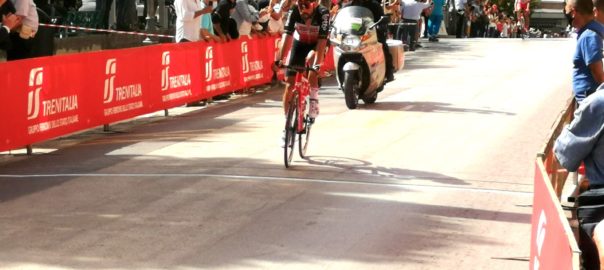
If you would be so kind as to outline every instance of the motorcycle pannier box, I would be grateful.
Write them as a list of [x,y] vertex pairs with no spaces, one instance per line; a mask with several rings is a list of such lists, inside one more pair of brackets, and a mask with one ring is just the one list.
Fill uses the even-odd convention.
[[394,70],[397,71],[403,69],[404,65],[404,49],[403,44],[400,40],[388,39],[387,42],[389,49],[390,52],[393,58],[393,60]]

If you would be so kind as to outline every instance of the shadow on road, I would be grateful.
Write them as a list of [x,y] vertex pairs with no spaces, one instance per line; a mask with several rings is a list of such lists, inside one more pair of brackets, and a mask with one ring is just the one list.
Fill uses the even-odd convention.
[[367,182],[372,180],[374,176],[376,180],[390,179],[400,181],[400,180],[423,179],[444,184],[457,185],[470,185],[463,180],[453,177],[447,176],[442,174],[424,171],[387,167],[376,165],[366,161],[342,157],[326,156],[308,156],[307,161],[312,165],[317,165],[330,167],[339,169],[341,173],[350,174],[363,174]]
[[516,115],[514,113],[492,110],[478,109],[474,109],[451,107],[449,103],[433,102],[393,102],[385,101],[383,102],[378,102],[374,104],[362,104],[358,107],[366,110],[387,111],[404,111],[427,112],[457,113],[467,113],[490,114],[500,114],[510,116]]

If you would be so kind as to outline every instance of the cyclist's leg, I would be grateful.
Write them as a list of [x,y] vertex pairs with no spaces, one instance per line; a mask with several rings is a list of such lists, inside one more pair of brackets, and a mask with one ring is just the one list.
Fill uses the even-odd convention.
[[[296,66],[303,67],[305,63],[305,58],[308,54],[310,50],[310,47],[294,39],[292,44],[286,65],[291,66]],[[295,80],[296,72],[288,69],[286,72],[286,85],[283,97],[283,102],[284,114],[287,114],[289,105],[289,100],[292,92],[295,86]]]
[[[318,85],[319,76],[317,72],[309,72],[308,77],[309,82],[310,86],[309,97],[310,107],[308,112],[310,117],[314,119],[318,116],[319,112],[319,83]],[[313,64],[316,56],[314,50],[311,50],[308,54],[306,58],[307,63]],[[316,44],[311,47],[316,48]]]
[[282,102],[283,103],[284,115],[286,115],[289,109],[289,101],[291,97],[292,92],[295,86],[295,73],[292,75],[287,75],[286,73],[286,80],[285,78],[286,83],[285,88],[283,95]]

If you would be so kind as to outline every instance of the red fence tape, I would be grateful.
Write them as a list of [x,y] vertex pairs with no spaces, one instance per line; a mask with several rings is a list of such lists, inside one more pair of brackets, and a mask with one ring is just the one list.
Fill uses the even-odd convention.
[[251,39],[244,38],[226,43],[197,42],[193,43],[165,44],[144,47],[37,58],[10,62],[0,64],[0,100],[4,101],[0,109],[0,151],[18,148],[55,137],[152,112],[177,106],[237,90],[270,82],[278,37],[263,37]]

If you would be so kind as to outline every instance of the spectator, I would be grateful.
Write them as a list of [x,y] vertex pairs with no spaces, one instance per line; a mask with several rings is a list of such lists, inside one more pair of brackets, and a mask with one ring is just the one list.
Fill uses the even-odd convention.
[[509,18],[505,18],[503,24],[503,29],[501,33],[501,38],[509,38],[510,28],[510,20]]
[[235,0],[220,0],[217,5],[212,14],[212,20],[214,27],[215,33],[220,37],[222,41],[227,41],[238,38],[239,35],[236,22],[230,17],[231,11],[234,11],[236,5]]
[[271,9],[270,16],[268,24],[268,32],[272,34],[282,34],[284,31],[284,26],[280,4],[275,0],[271,0],[271,4],[273,5]]
[[437,42],[439,38],[437,38],[443,18],[443,8],[445,1],[446,0],[433,0],[434,5],[432,11],[432,12],[428,19],[428,37],[429,41]]
[[9,50],[7,50],[7,61],[30,58],[33,44],[33,39],[38,29],[38,14],[33,0],[13,0],[13,3],[16,10],[15,14],[19,17],[22,23],[20,28],[17,28],[16,31],[10,33],[11,46]]
[[455,30],[456,38],[461,38],[463,37],[464,29],[466,18],[467,0],[451,0],[455,3],[451,6],[455,9],[453,13],[455,20],[455,26],[456,26]]
[[259,13],[257,9],[253,6],[249,5],[247,0],[236,0],[235,5],[235,11],[231,14],[231,18],[235,20],[237,27],[239,36],[250,36],[253,28],[255,29],[255,25],[257,24],[259,17]]
[[268,25],[270,18],[271,14],[273,11],[272,9],[274,5],[273,1],[269,0],[261,0],[257,2],[258,6],[259,11],[260,9],[260,14],[262,14],[262,16],[260,16],[258,21],[264,33],[268,33]]
[[[116,0],[116,28],[119,30],[129,31],[134,30],[138,28],[138,23],[136,7],[136,0]],[[109,22],[109,16],[112,4],[114,0],[97,0],[95,8],[99,13],[101,17],[101,23],[102,27],[107,29],[110,27]]]
[[482,0],[475,0],[473,4],[472,13],[471,33],[470,36],[473,37],[485,37],[485,30],[488,20],[488,19],[484,13],[484,8]]
[[416,25],[400,25],[398,31],[398,35],[403,43],[408,45],[410,50],[414,51],[416,47],[416,41],[417,43],[416,35],[419,25],[419,21],[422,11],[427,8],[430,7],[431,3],[426,3],[415,0],[405,0],[401,6],[401,12],[403,20],[403,23],[410,23]]
[[[17,16],[13,14],[9,14],[5,15],[1,15],[2,17],[2,23],[0,26],[0,49],[5,50],[9,49],[10,43],[10,39],[9,35],[11,32],[11,30],[15,29],[20,23],[20,17]],[[0,7],[5,4],[6,0],[0,0]]]
[[566,13],[572,17],[572,26],[578,29],[576,50],[573,59],[573,91],[576,102],[580,103],[585,98],[592,93],[604,80],[604,73],[602,65],[602,36],[604,33],[600,33],[598,29],[601,29],[601,25],[594,20],[593,4],[592,0],[569,0],[566,6]]
[[174,5],[177,18],[176,19],[176,34],[175,36],[176,42],[181,42],[198,41],[200,38],[201,15],[211,12],[211,7],[207,6],[203,8],[200,1],[196,0],[175,0]]
[[554,145],[554,152],[561,165],[569,171],[576,171],[582,162],[585,164],[585,175],[588,180],[588,190],[581,193],[578,198],[577,218],[579,219],[579,246],[582,252],[584,269],[588,270],[597,269],[604,269],[603,260],[598,259],[603,256],[597,253],[604,253],[604,226],[601,222],[604,215],[604,109],[604,90],[598,90],[584,100],[575,112],[573,121],[562,130]]
[[[209,12],[201,15],[200,40],[201,39],[202,39],[206,41],[220,41],[220,38],[214,34],[214,28],[213,26],[211,12]],[[212,8],[213,1],[209,0],[202,0],[201,5],[202,9],[205,9],[209,7],[211,10]]]

